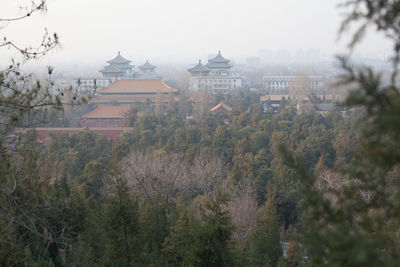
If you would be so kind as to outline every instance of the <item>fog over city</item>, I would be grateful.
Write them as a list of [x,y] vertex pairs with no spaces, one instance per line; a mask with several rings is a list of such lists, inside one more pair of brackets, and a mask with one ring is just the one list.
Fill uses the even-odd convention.
[[0,0],[0,266],[170,266],[223,267],[400,266],[400,0],[23,0]]
[[[211,0],[198,1],[176,0],[149,0],[143,1],[109,0],[49,0],[48,5],[49,12],[41,16],[36,16],[8,25],[2,33],[11,40],[16,39],[21,46],[38,43],[45,27],[51,32],[55,32],[60,36],[61,46],[39,61],[40,64],[62,65],[68,63],[100,65],[120,51],[126,57],[133,60],[135,64],[148,59],[158,64],[192,64],[201,58],[205,61],[210,54],[215,54],[220,50],[235,62],[244,62],[247,57],[255,56],[259,57],[263,50],[270,50],[274,53],[287,52],[294,56],[310,50],[319,51],[320,60],[330,60],[335,54],[346,52],[345,45],[350,39],[346,36],[337,42],[337,33],[343,17],[339,14],[344,10],[336,8],[340,1],[330,0],[283,0],[279,1],[265,0]],[[361,58],[386,58],[391,47],[381,34],[371,33],[358,48],[355,56]],[[22,2],[6,1],[0,11],[0,16],[20,15],[24,12],[18,9]],[[9,60],[9,53],[1,53],[0,60],[6,64]],[[25,38],[19,38],[23,34]]]

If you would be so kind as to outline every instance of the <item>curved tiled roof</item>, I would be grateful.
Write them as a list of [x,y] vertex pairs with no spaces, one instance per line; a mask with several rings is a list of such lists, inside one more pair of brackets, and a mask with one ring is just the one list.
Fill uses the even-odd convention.
[[219,63],[209,62],[205,65],[208,68],[219,68],[228,69],[232,67],[232,65],[228,63],[221,63],[223,62]]
[[101,94],[106,93],[104,94],[121,93],[134,93],[132,94],[139,93],[164,93],[177,92],[178,90],[174,88],[167,85],[163,80],[159,79],[133,79],[129,80],[118,80],[109,86],[98,92]]
[[144,65],[138,67],[141,69],[154,69],[157,67],[149,63],[149,61],[147,60]]
[[82,118],[87,119],[121,119],[125,117],[125,113],[130,109],[130,106],[126,105],[122,105],[124,106],[100,106],[95,109],[92,111],[82,116]]
[[201,60],[199,60],[199,63],[194,67],[187,70],[190,72],[209,72],[210,70],[201,63]]
[[231,61],[227,59],[222,56],[220,51],[219,51],[217,56],[213,58],[208,60],[209,62],[214,63],[228,63]]
[[111,60],[107,61],[107,63],[114,64],[123,64],[130,63],[131,61],[126,59],[120,55],[120,52],[118,52],[118,55],[114,58]]
[[112,65],[106,65],[108,66],[103,66],[105,67],[101,70],[99,71],[102,73],[121,73],[125,72],[125,71],[118,68]]
[[262,102],[271,101],[281,101],[282,98],[286,98],[284,99],[287,100],[291,97],[290,96],[286,94],[287,95],[280,94],[274,95],[276,94],[273,94],[269,95],[265,95],[260,97],[260,101]]
[[116,67],[122,70],[124,70],[124,71],[133,69],[134,66],[129,64],[130,63],[126,64],[116,64],[114,62],[112,66]]
[[222,111],[230,112],[232,111],[232,107],[229,106],[222,102],[219,103],[219,104],[209,110],[212,112],[219,111],[219,110]]

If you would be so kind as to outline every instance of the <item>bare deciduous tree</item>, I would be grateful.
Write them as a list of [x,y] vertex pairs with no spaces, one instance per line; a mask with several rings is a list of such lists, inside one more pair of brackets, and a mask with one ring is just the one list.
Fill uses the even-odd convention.
[[[37,46],[22,47],[17,44],[15,40],[9,40],[6,36],[2,36],[2,41],[0,41],[0,48],[12,48],[18,51],[24,58],[26,60],[39,58],[59,45],[59,36],[55,33],[50,34],[46,28],[41,41]],[[47,0],[33,0],[30,5],[22,6],[20,8],[22,15],[13,17],[4,18],[0,18],[0,34],[2,33],[1,31],[5,29],[9,23],[14,22],[21,20],[26,19],[38,13],[47,11]]]
[[248,239],[255,228],[257,219],[260,213],[256,198],[256,193],[253,187],[248,183],[243,183],[231,188],[231,201],[228,203],[227,208],[229,211],[232,218],[232,221],[235,226],[234,234],[234,238],[236,239],[239,249],[242,250],[245,248]]
[[188,199],[193,199],[199,195],[205,195],[214,196],[222,185],[227,176],[227,170],[224,162],[220,157],[203,158],[199,156],[194,159],[193,164],[184,160],[184,155],[152,152],[147,151],[145,152],[133,152],[127,157],[123,163],[123,173],[127,180],[129,187],[138,192],[144,197],[151,201],[156,194],[157,186],[161,185],[165,200],[169,203],[173,199],[182,192],[186,195]]
[[[16,241],[8,239],[7,231],[12,231],[16,228],[24,229],[27,235],[37,237],[43,240],[47,245],[54,244],[61,247],[65,247],[63,234],[65,229],[63,225],[61,232],[57,232],[42,213],[55,205],[45,193],[51,182],[51,172],[54,168],[47,169],[44,165],[40,166],[41,161],[32,159],[37,156],[28,149],[21,151],[21,157],[16,157],[17,153],[11,150],[11,146],[6,145],[6,137],[17,127],[31,127],[43,122],[47,122],[53,113],[62,110],[64,104],[77,104],[86,102],[87,98],[78,96],[77,91],[70,94],[71,98],[65,103],[64,93],[73,89],[55,90],[51,76],[54,68],[48,67],[48,76],[45,81],[41,81],[31,74],[24,74],[20,68],[20,64],[12,60],[8,68],[0,71],[0,217],[9,219],[6,225],[0,226],[0,243],[10,243],[16,246],[29,246],[29,239]],[[8,39],[4,34],[4,29],[11,23],[26,19],[38,13],[47,11],[46,0],[33,0],[30,5],[21,7],[22,15],[14,17],[0,18],[0,36],[2,33],[0,44],[0,50],[14,49],[23,57],[24,61],[39,58],[57,46],[59,43],[58,34],[49,34],[46,30],[39,45],[24,48],[18,45],[16,41]],[[27,143],[33,142],[30,139]]]

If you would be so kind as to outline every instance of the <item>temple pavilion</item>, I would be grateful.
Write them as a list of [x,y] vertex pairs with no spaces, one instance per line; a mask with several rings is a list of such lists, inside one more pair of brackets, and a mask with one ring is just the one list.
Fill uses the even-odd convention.
[[210,70],[201,63],[201,60],[199,60],[199,63],[194,67],[187,70],[193,75],[191,76],[201,77],[205,77],[209,75]]
[[82,116],[81,125],[86,128],[111,128],[122,127],[124,123],[124,117],[129,110],[131,106],[125,106],[99,106],[92,111]]
[[141,72],[146,73],[154,73],[155,71],[156,66],[155,66],[151,64],[150,64],[148,60],[146,60],[145,64],[141,66],[139,66],[139,70],[140,68]]
[[147,103],[145,102],[154,103],[157,101],[166,102],[170,101],[172,95],[173,99],[177,94],[178,90],[168,85],[160,78],[156,79],[139,79],[117,80],[114,83],[98,92],[96,97],[90,102],[103,105],[127,105],[134,104],[138,102]]
[[118,128],[123,126],[124,118],[130,107],[138,103],[147,103],[153,106],[158,103],[165,107],[171,101],[178,101],[177,96],[178,91],[179,90],[167,85],[162,79],[128,79],[124,80],[117,80],[109,86],[99,91],[96,96],[91,101],[92,104],[97,104],[94,110],[82,116],[81,125],[84,127]]
[[203,65],[200,59],[198,64],[192,68],[188,69],[192,76],[190,80],[190,84],[189,89],[194,91],[198,91],[203,89],[207,89],[211,94],[225,94],[231,91],[232,89],[241,87],[241,80],[240,76],[232,71],[232,65],[229,59],[223,57],[220,50],[217,55],[213,59],[209,59],[207,64]]
[[130,78],[132,75],[134,66],[130,64],[131,62],[130,60],[126,59],[118,52],[118,55],[114,58],[106,62],[109,64],[107,65],[101,70],[100,71],[102,74],[104,78],[110,78],[119,79]]
[[219,51],[216,57],[213,58],[208,60],[208,63],[204,66],[207,67],[209,70],[210,68],[210,75],[227,75],[231,74],[232,63],[231,65],[230,60],[227,59],[222,56],[220,51]]
[[135,74],[135,78],[138,79],[155,79],[160,77],[155,73],[155,70],[156,66],[149,63],[149,61],[147,60],[144,65],[139,66],[140,72]]

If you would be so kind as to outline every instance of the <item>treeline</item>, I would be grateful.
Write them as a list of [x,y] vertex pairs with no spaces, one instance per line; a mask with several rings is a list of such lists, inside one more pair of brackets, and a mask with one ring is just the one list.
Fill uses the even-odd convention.
[[[344,115],[338,108],[325,117],[316,113],[298,114],[292,108],[283,108],[277,113],[265,113],[254,97],[241,95],[231,100],[235,107],[232,113],[209,113],[199,120],[182,119],[177,112],[170,111],[162,115],[138,115],[138,110],[133,109],[127,118],[134,130],[122,136],[114,148],[105,137],[88,131],[79,132],[72,135],[62,134],[52,135],[45,146],[35,145],[35,133],[30,133],[24,136],[13,150],[12,157],[2,163],[2,172],[10,187],[3,190],[13,194],[3,198],[7,203],[1,213],[0,226],[0,263],[5,266],[10,264],[72,266],[294,266],[303,264],[304,254],[294,229],[302,229],[301,210],[301,181],[296,171],[288,167],[280,150],[280,145],[285,144],[296,156],[304,158],[306,167],[316,173],[344,168],[351,162],[353,149],[357,149],[357,139],[354,115]],[[290,241],[286,259],[283,254],[281,241]]]

